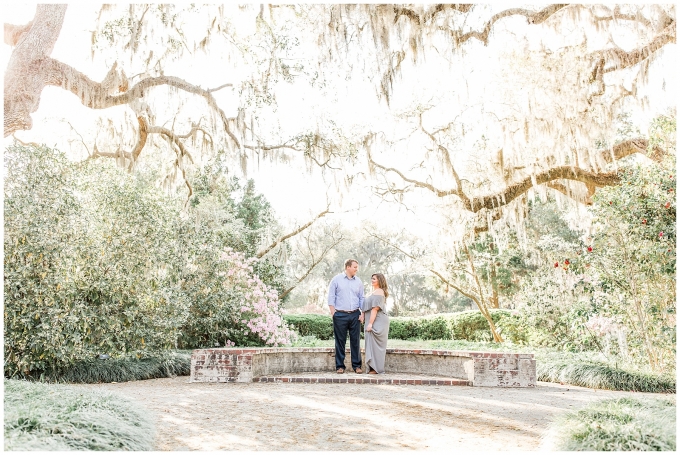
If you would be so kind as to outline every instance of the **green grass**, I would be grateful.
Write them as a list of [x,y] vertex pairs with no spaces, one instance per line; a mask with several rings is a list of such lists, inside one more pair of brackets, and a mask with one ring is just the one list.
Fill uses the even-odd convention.
[[552,450],[567,451],[676,451],[676,407],[674,398],[620,398],[599,401],[577,411],[572,411],[557,418],[551,425],[548,438],[554,446]]
[[84,392],[67,385],[44,384],[19,380],[5,380],[4,423],[4,451],[47,450],[69,451],[74,450],[133,451],[152,450],[154,431],[152,419],[148,412],[120,397],[106,393]]
[[190,371],[190,365],[191,351],[169,351],[159,356],[140,360],[125,358],[86,361],[80,362],[66,369],[46,372],[42,375],[42,380],[48,382],[83,383],[117,382],[189,375]]

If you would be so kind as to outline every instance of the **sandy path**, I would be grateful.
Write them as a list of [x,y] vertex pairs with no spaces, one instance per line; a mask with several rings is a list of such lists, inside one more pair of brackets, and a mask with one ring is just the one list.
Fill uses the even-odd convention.
[[552,417],[566,410],[577,409],[592,401],[604,398],[647,394],[606,391],[544,383],[533,389],[509,389],[450,386],[416,386],[357,384],[264,384],[250,383],[226,384],[188,383],[188,376],[112,384],[80,385],[76,387],[111,391],[127,397],[147,408],[157,419],[156,450],[443,450],[538,450],[543,435]]

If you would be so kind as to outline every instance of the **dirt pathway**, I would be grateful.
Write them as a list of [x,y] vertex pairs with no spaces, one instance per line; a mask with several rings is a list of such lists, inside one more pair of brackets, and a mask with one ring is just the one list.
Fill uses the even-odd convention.
[[579,408],[595,400],[604,398],[646,394],[604,391],[542,382],[535,389],[509,389],[450,386],[377,385],[367,384],[262,384],[250,383],[226,384],[188,383],[188,376],[113,384],[77,385],[83,388],[109,391],[128,397],[154,413],[157,423],[156,450],[241,450],[334,450],[471,450],[534,450],[540,448],[541,440],[552,417],[564,411]]

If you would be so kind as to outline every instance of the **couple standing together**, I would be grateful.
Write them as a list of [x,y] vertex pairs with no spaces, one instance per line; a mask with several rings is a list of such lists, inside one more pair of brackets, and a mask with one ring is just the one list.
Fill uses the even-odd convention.
[[385,311],[385,303],[388,292],[387,284],[384,275],[379,273],[371,275],[372,292],[364,298],[364,285],[356,275],[358,268],[358,262],[352,258],[345,262],[345,271],[332,279],[329,287],[328,298],[328,303],[333,323],[335,346],[335,360],[337,373],[342,374],[345,370],[345,350],[347,334],[349,330],[350,340],[351,364],[355,373],[363,373],[361,366],[362,362],[360,348],[360,324],[365,322],[365,352],[366,360],[365,364],[369,374],[384,374],[385,355],[386,351],[389,327],[389,318]]

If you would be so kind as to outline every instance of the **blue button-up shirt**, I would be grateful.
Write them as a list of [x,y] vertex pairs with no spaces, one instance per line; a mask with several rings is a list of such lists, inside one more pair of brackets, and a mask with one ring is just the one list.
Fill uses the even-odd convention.
[[362,282],[356,275],[350,279],[344,272],[334,277],[331,281],[328,292],[328,306],[334,306],[336,310],[349,311],[353,311],[362,307],[364,299],[364,287]]

